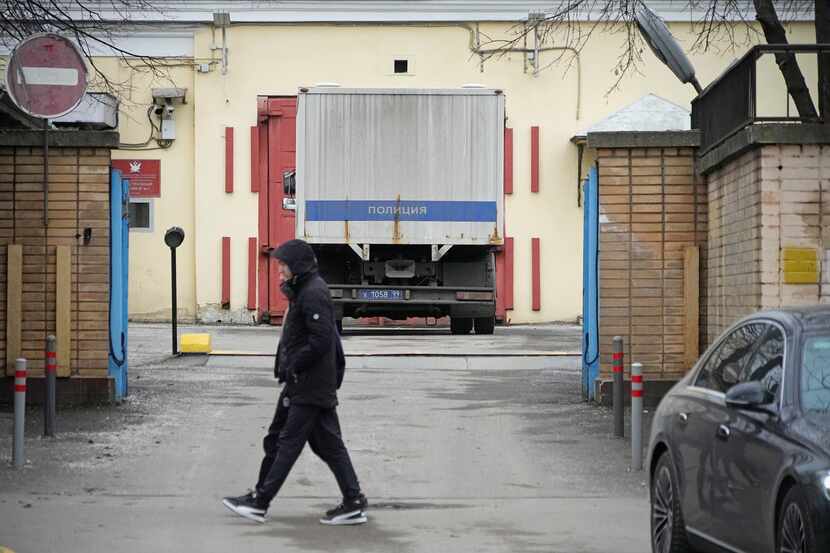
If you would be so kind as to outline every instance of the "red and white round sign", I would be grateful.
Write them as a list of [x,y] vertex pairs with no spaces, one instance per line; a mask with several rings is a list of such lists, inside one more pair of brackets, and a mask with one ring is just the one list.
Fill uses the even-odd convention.
[[67,39],[55,34],[39,34],[27,38],[15,47],[6,69],[6,86],[12,100],[21,110],[30,115],[42,118],[55,118],[72,111],[79,103],[86,92],[88,73],[84,59],[74,44]]

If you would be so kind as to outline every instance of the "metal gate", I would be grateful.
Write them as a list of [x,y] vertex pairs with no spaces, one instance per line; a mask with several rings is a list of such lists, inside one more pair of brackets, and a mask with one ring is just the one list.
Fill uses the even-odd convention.
[[128,310],[129,224],[128,219],[129,181],[123,178],[120,170],[112,170],[110,192],[110,269],[109,302],[109,344],[108,375],[115,380],[115,400],[120,400],[128,394],[128,362],[127,358],[128,344]]
[[257,312],[259,321],[280,324],[287,307],[287,301],[280,291],[280,283],[277,262],[267,254],[283,242],[295,237],[295,212],[284,207],[283,172],[294,170],[296,155],[296,121],[297,97],[260,97],[258,102],[259,164],[259,228],[258,232],[259,258],[257,266],[259,295]]
[[599,221],[598,198],[598,176],[597,167],[592,167],[584,184],[583,269],[583,296],[582,391],[584,399],[595,400],[595,391],[594,383],[599,374]]

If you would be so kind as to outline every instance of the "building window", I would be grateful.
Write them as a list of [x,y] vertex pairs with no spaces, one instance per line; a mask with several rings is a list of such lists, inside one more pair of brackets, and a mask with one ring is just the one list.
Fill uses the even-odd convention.
[[394,74],[407,74],[409,71],[409,61],[406,59],[394,59]]
[[151,232],[153,229],[153,207],[152,200],[148,199],[136,199],[130,200],[128,210],[129,226],[131,231],[138,231]]

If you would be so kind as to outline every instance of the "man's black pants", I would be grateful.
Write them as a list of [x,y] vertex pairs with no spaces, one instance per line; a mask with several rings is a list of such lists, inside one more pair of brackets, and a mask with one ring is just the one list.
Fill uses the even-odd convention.
[[287,408],[284,404],[286,390],[284,387],[279,397],[274,417],[263,443],[265,455],[262,461],[256,489],[258,497],[267,504],[276,496],[307,441],[314,453],[328,465],[335,477],[344,499],[352,499],[360,494],[360,487],[347,450],[342,439],[338,417],[335,408],[323,408],[311,405],[290,404]]

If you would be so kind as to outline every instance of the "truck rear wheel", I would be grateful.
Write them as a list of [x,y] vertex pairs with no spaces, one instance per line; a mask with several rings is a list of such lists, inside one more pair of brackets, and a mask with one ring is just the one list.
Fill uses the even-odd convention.
[[450,321],[451,329],[451,333],[454,335],[462,335],[469,334],[473,328],[473,318],[455,317],[451,317]]
[[495,324],[495,317],[482,317],[478,318],[475,318],[474,323],[475,329],[475,333],[481,335],[490,335],[494,334]]

